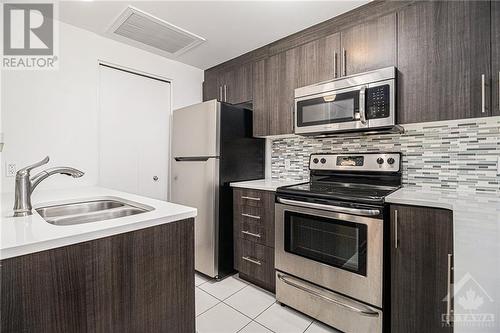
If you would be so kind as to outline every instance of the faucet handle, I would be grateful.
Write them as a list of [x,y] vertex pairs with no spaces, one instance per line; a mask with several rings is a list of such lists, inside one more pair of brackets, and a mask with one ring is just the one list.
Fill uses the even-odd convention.
[[38,167],[48,163],[49,161],[49,156],[46,156],[44,159],[31,165],[25,167],[19,170],[18,169],[17,175],[19,176],[28,175],[31,170]]

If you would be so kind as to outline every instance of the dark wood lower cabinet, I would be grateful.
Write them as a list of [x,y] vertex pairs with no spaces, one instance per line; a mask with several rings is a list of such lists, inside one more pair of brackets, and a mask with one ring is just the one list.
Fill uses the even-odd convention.
[[233,202],[234,206],[233,213],[234,249],[234,268],[239,271],[240,277],[273,292],[275,291],[274,240],[275,239],[274,218],[274,209],[275,193],[268,191],[234,188],[233,191]]
[[[453,282],[452,270],[448,261],[452,264],[453,246],[453,229],[452,212],[448,210],[420,207],[397,205],[391,205],[391,235],[390,239],[391,269],[391,333],[436,333],[453,332],[453,328],[446,325],[447,303],[448,284]],[[449,309],[453,309],[452,303]]]
[[194,277],[194,219],[188,219],[82,243],[13,258],[1,261],[1,307],[2,311],[0,332],[4,333],[25,332],[75,333],[80,332],[195,332]]
[[239,261],[239,273],[240,277],[273,292],[275,291],[275,280],[274,257],[274,248],[266,246],[250,241],[240,238],[238,252],[240,260]]

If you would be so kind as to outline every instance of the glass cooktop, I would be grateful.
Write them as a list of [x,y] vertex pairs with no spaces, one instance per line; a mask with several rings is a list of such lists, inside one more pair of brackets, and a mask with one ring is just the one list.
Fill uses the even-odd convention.
[[311,182],[300,184],[282,187],[278,189],[278,192],[301,195],[316,196],[346,200],[380,201],[386,196],[397,189],[399,188],[397,187],[372,185],[334,182]]

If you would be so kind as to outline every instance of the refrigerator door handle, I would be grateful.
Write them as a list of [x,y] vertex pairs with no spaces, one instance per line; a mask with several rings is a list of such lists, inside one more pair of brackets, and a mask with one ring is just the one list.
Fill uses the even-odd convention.
[[208,161],[208,159],[215,158],[217,158],[217,156],[200,156],[198,157],[174,157],[175,161],[180,162],[184,162],[201,161]]

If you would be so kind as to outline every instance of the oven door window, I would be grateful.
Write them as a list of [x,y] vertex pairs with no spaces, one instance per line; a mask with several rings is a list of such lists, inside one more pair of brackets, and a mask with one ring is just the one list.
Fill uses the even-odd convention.
[[320,97],[315,97],[297,102],[297,126],[300,127],[320,125],[334,123],[355,121],[359,119],[359,91],[350,91],[348,92],[328,95]]
[[366,276],[367,242],[367,226],[362,224],[298,213],[296,212],[285,211],[284,227],[285,233],[285,251],[305,258],[362,275]]

